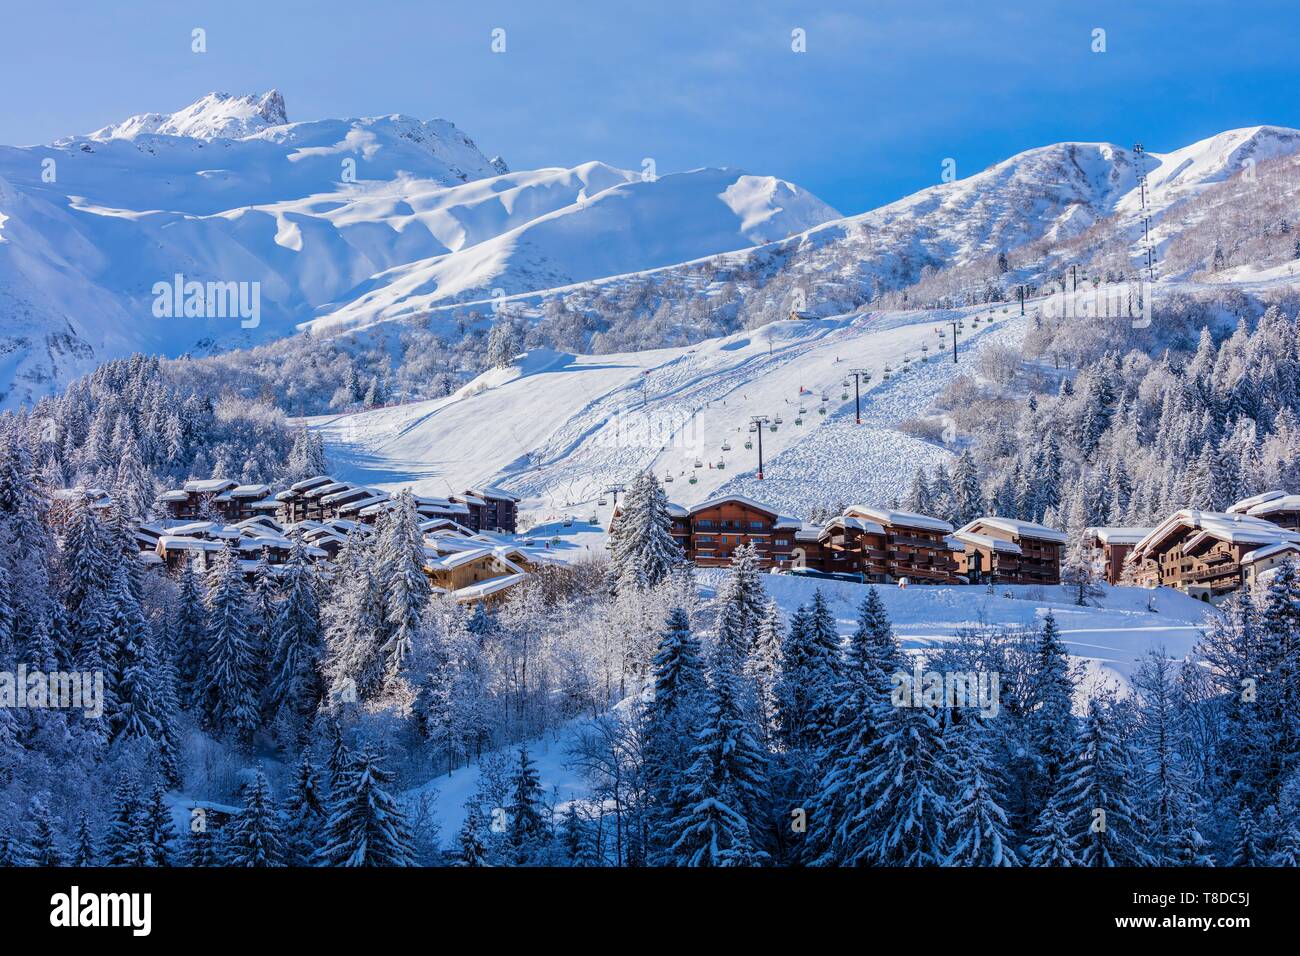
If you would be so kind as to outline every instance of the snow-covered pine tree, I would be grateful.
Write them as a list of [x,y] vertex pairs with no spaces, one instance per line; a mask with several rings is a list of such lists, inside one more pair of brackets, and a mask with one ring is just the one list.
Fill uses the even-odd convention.
[[810,859],[819,865],[856,865],[865,861],[870,818],[863,788],[884,710],[890,706],[891,676],[904,668],[904,661],[882,600],[876,588],[871,586],[859,609],[858,623],[849,641],[839,679],[835,681],[825,748],[817,756],[818,778],[809,821]]
[[290,554],[283,568],[283,596],[273,628],[274,640],[269,671],[272,706],[277,709],[287,708],[294,714],[304,719],[314,711],[322,699],[323,689],[318,667],[323,651],[323,639],[320,609],[316,594],[316,578],[314,569],[305,557],[300,536],[294,535],[291,542]]
[[727,643],[732,649],[738,661],[745,662],[757,637],[757,632],[766,610],[767,597],[759,575],[759,558],[752,542],[736,548],[733,552],[728,576],[719,587],[716,600],[717,614],[715,632],[717,641]]
[[202,710],[207,726],[218,732],[242,741],[249,740],[259,721],[255,680],[259,669],[254,650],[249,641],[247,599],[241,568],[233,548],[227,547],[220,550],[215,564],[209,572],[210,579],[207,598],[208,615],[205,651],[201,661],[198,679]]
[[677,799],[686,809],[674,825],[675,838],[670,851],[671,860],[678,866],[709,867],[762,865],[769,857],[761,847],[761,830],[767,802],[766,757],[753,734],[741,702],[739,663],[728,644],[717,645],[709,677],[708,704],[698,742],[691,753],[692,762],[686,774],[682,795]]
[[1138,758],[1145,815],[1151,824],[1147,838],[1148,850],[1158,862],[1170,863],[1184,846],[1183,837],[1193,815],[1194,797],[1189,779],[1181,758],[1182,736],[1180,732],[1177,693],[1173,665],[1162,647],[1151,651],[1142,661],[1133,679],[1133,684],[1140,697],[1142,706],[1138,712]]
[[140,801],[135,785],[124,780],[117,788],[104,843],[105,864],[109,866],[140,866],[147,865],[150,853],[147,830],[143,820]]
[[87,816],[83,811],[79,819],[71,861],[71,866],[81,868],[96,866],[99,862],[99,856]]
[[755,717],[760,742],[767,748],[773,741],[777,716],[776,690],[782,669],[781,646],[783,632],[779,607],[775,600],[769,599],[759,622],[751,651],[744,663],[743,674],[752,685],[756,710]]
[[466,816],[457,837],[459,851],[454,865],[464,867],[483,867],[489,865],[484,838],[486,822],[476,799],[472,797],[465,804]]
[[306,866],[311,865],[325,820],[325,808],[326,796],[322,791],[320,779],[312,763],[309,751],[304,750],[294,774],[293,781],[282,806],[284,862],[288,866]]
[[158,785],[153,788],[149,800],[141,807],[141,815],[148,852],[148,865],[160,867],[168,866],[172,858],[171,846],[176,841],[176,833],[170,808],[165,801],[165,792],[163,786]]
[[1070,820],[1062,809],[1060,801],[1053,797],[1044,808],[1026,846],[1029,866],[1038,867],[1055,867],[1078,866],[1080,862],[1071,830]]
[[29,807],[28,839],[24,854],[30,866],[57,867],[65,865],[65,857],[60,847],[55,825],[48,808],[40,798],[34,798]]
[[1141,811],[1137,775],[1127,744],[1119,735],[1111,715],[1101,701],[1095,698],[1090,702],[1073,760],[1067,769],[1061,785],[1061,810],[1067,817],[1082,866],[1099,867],[1148,865],[1152,859],[1144,848],[1143,838],[1148,825]]
[[377,558],[377,578],[383,590],[385,639],[380,648],[386,677],[392,679],[397,677],[409,655],[430,595],[430,582],[424,571],[425,561],[424,544],[415,503],[408,489],[397,495],[387,516]]
[[526,749],[521,747],[519,751],[519,761],[510,781],[510,801],[506,809],[509,820],[508,840],[513,851],[515,865],[524,865],[533,860],[541,851],[549,839],[550,833],[546,819],[547,807],[535,765]]
[[1236,835],[1232,850],[1231,867],[1253,867],[1267,864],[1258,844],[1256,823],[1254,815],[1249,805],[1243,805],[1238,813]]
[[[947,796],[953,789],[943,726],[945,715],[935,708],[914,702],[910,689],[911,675],[897,675],[896,680],[907,683],[895,696],[903,705],[883,707],[869,760],[861,776],[863,814],[869,834],[861,851],[866,861],[879,866],[938,866],[945,860],[948,837],[946,827],[951,812]],[[905,702],[901,691],[907,690]]]
[[1030,762],[1020,783],[1023,794],[1021,811],[1022,827],[1026,818],[1031,826],[1049,799],[1060,787],[1067,767],[1075,752],[1075,729],[1072,711],[1074,690],[1069,661],[1054,614],[1049,611],[1044,617],[1038,633],[1029,703],[1025,726]]
[[1012,847],[1012,837],[1006,813],[1002,806],[1000,774],[992,756],[988,730],[982,719],[968,716],[959,724],[950,726],[950,731],[955,734],[955,746],[951,748],[955,762],[954,787],[951,802],[951,818],[948,822],[948,851],[944,862],[946,866],[1017,866],[1020,862]]
[[977,468],[971,450],[968,448],[963,450],[959,456],[952,475],[953,496],[951,513],[953,523],[959,528],[983,514],[983,495]]
[[669,613],[653,663],[654,698],[647,708],[644,735],[644,769],[647,792],[650,799],[651,837],[650,853],[652,861],[659,860],[671,845],[669,821],[679,817],[683,808],[677,801],[683,792],[682,778],[706,687],[698,642],[692,633],[688,616],[682,608],[674,608]]
[[782,650],[783,671],[776,689],[779,735],[787,748],[803,750],[811,754],[819,753],[830,716],[831,699],[839,668],[839,639],[834,620],[820,587],[809,604],[802,606],[792,615]]
[[195,690],[200,664],[206,649],[206,610],[194,561],[184,561],[178,581],[177,608],[172,642],[174,646],[178,677],[178,694],[188,708],[194,706],[198,696]]
[[228,826],[224,849],[224,864],[235,867],[277,867],[285,865],[285,847],[279,819],[267,779],[260,766],[255,772],[252,780],[244,786],[241,811]]
[[646,471],[638,474],[626,492],[620,512],[610,532],[610,543],[613,579],[616,587],[642,590],[657,585],[671,574],[684,560],[681,549],[670,534],[671,524],[667,498],[662,487],[652,473]]
[[366,749],[355,754],[330,796],[329,817],[326,823],[323,844],[318,854],[320,864],[334,866],[413,866],[413,847],[409,825],[401,808],[386,789],[393,776],[381,767],[376,752]]
[[573,867],[584,867],[593,865],[590,836],[587,823],[579,814],[577,802],[571,801],[561,819],[558,843],[563,854],[563,860],[566,865]]

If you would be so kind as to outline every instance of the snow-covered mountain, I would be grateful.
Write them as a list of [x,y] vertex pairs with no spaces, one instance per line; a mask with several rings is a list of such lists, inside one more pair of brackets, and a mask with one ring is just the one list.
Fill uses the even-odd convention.
[[[835,305],[834,288],[891,289],[914,283],[923,271],[967,263],[1035,241],[1065,241],[1113,218],[1118,230],[1136,231],[1136,171],[1132,151],[1108,144],[1065,143],[1027,151],[969,177],[934,186],[878,209],[846,218],[794,183],[729,169],[704,169],[654,176],[593,162],[574,167],[511,172],[499,157],[488,158],[453,123],[399,116],[291,122],[282,96],[274,90],[249,97],[214,93],[173,114],[148,113],[46,146],[0,148],[0,401],[9,406],[35,398],[103,360],[135,350],[172,355],[256,344],[305,326],[327,332],[440,313],[514,296],[645,281],[647,275],[708,271],[715,259],[772,283],[774,304],[781,290],[797,284],[837,313],[866,299]],[[1272,126],[1224,133],[1168,154],[1148,154],[1149,198],[1158,222],[1206,187],[1236,173],[1245,162],[1300,152],[1300,133]],[[234,283],[257,302],[256,318],[185,315],[178,298],[161,293],[175,278],[205,284]]]
[[[339,310],[349,317],[408,313],[430,300],[491,296],[496,289],[524,290],[675,263],[790,235],[837,216],[837,212],[788,182],[726,170],[701,170],[656,178],[599,164],[512,173],[500,157],[487,158],[453,123],[399,116],[290,122],[280,93],[248,96],[213,93],[172,114],[146,114],[44,147],[0,147],[0,390],[10,405],[33,398],[104,359],[135,350],[168,354],[249,344],[290,333],[301,323]],[[255,324],[222,317],[158,318],[154,285],[180,275],[186,281],[256,284],[260,313]]]

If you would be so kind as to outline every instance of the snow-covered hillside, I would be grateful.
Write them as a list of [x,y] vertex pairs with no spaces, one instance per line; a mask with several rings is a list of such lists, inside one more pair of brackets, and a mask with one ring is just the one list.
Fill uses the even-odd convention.
[[[291,333],[303,322],[338,312],[334,325],[417,312],[429,303],[554,286],[675,263],[781,238],[839,215],[791,183],[727,170],[699,170],[656,178],[599,164],[511,173],[500,158],[489,159],[451,122],[400,116],[289,122],[282,96],[273,91],[259,96],[212,94],[173,114],[145,114],[46,146],[0,148],[0,215],[4,216],[0,261],[0,389],[9,405],[35,397],[99,361],[135,350],[168,355],[248,344]],[[257,283],[261,314],[255,328],[222,317],[155,318],[153,286],[179,275],[190,281]]]
[[[990,339],[1019,336],[1024,322],[1014,309],[999,307],[960,313],[983,320],[961,342],[958,365],[938,353],[937,325],[959,313],[868,313],[827,320],[787,321],[684,348],[595,356],[532,352],[513,368],[487,372],[449,398],[355,414],[310,419],[322,432],[337,473],[354,481],[441,495],[485,482],[519,493],[539,518],[568,511],[589,517],[608,485],[629,480],[639,469],[652,468],[675,501],[690,505],[723,489],[743,491],[801,515],[828,499],[884,502],[903,492],[914,465],[948,459],[948,450],[898,432],[900,421],[920,412],[957,371],[970,371],[974,350]],[[753,414],[783,419],[777,430],[762,433],[767,479],[756,482],[757,448],[744,448]],[[853,388],[844,386],[850,368],[867,368],[873,376],[863,392],[864,425],[853,424]]]
[[[1189,656],[1208,617],[1217,611],[1177,591],[1103,587],[1093,605],[1078,607],[1067,587],[998,586],[991,595],[984,586],[917,586],[906,589],[877,587],[902,647],[910,653],[926,653],[953,639],[962,629],[983,625],[1010,628],[1037,628],[1048,611],[1056,617],[1063,642],[1078,675],[1078,707],[1082,712],[1089,694],[1109,688],[1124,696],[1131,691],[1130,680],[1140,660],[1152,650],[1161,650],[1173,661]],[[569,801],[590,799],[589,786],[578,771],[571,751],[583,733],[585,722],[577,719],[524,744],[535,763],[542,789],[563,809]],[[842,639],[852,633],[866,586],[777,575],[763,575],[762,584],[787,616],[822,589]],[[465,804],[480,783],[481,764],[472,763],[412,788],[404,796],[408,802],[426,798],[441,827],[441,844],[450,849],[465,817]],[[699,571],[702,595],[712,597],[728,570]],[[501,758],[513,763],[517,746],[502,749]]]

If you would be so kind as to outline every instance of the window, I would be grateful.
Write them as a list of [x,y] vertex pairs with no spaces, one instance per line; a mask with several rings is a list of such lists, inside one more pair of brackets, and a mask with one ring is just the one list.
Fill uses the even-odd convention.
[[787,547],[791,544],[789,539],[776,539],[774,544],[778,547]]
[[749,522],[749,527],[752,529],[761,529],[765,526],[763,521],[759,520],[753,520]]

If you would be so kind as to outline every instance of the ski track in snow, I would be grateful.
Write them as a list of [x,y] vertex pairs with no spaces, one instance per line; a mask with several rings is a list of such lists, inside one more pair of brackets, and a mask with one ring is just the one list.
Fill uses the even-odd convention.
[[[337,476],[393,489],[410,486],[418,493],[443,495],[488,482],[523,496],[522,510],[544,520],[560,513],[596,513],[604,489],[650,467],[662,480],[671,499],[687,506],[723,491],[745,493],[804,518],[813,505],[828,500],[885,502],[904,490],[916,465],[949,460],[949,449],[898,432],[900,421],[923,412],[956,373],[970,373],[974,355],[987,341],[1019,341],[1025,321],[998,306],[950,312],[871,313],[828,320],[783,322],[682,348],[596,356],[529,353],[518,369],[489,371],[449,398],[356,414],[309,419],[322,432]],[[884,365],[902,368],[904,355],[919,359],[923,344],[937,351],[934,326],[957,314],[991,316],[997,321],[965,333],[958,366],[937,355],[883,382]],[[757,451],[744,448],[750,416],[762,414],[785,419],[777,433],[763,432],[767,480],[756,481]],[[863,393],[863,426],[853,424],[853,398],[841,399],[846,370],[860,364],[874,373]],[[827,396],[825,417],[817,413],[821,393]],[[803,406],[803,426],[793,425]]]

